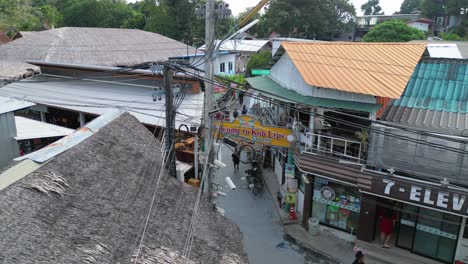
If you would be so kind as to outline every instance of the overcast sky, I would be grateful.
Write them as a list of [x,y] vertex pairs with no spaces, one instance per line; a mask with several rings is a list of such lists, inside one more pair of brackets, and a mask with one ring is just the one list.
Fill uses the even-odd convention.
[[[243,11],[248,7],[254,6],[261,1],[259,0],[223,0],[229,4],[235,16],[236,15]],[[385,14],[392,14],[396,11],[399,11],[400,6],[403,0],[380,0],[380,4]],[[358,15],[362,15],[362,11],[360,10],[360,6],[368,0],[350,0],[350,2],[354,4]],[[134,2],[137,0],[127,0],[127,2]]]

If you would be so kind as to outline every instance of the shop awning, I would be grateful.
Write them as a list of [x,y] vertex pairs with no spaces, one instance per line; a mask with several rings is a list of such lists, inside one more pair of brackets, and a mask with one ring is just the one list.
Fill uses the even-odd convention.
[[258,91],[264,94],[269,95],[283,101],[297,103],[316,107],[320,107],[340,109],[345,109],[366,112],[373,113],[379,109],[381,105],[377,104],[365,103],[323,98],[319,98],[310,96],[305,96],[298,93],[292,90],[287,89],[282,86],[266,76],[259,76],[246,79],[253,89]]

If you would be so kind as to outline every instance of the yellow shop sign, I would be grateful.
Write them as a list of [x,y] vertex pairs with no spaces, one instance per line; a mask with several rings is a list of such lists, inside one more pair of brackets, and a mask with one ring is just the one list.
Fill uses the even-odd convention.
[[287,136],[292,135],[291,129],[271,126],[263,126],[259,120],[247,115],[243,115],[231,122],[222,121],[218,121],[213,124],[216,132],[219,128],[219,133],[215,136],[221,139],[225,137],[232,139],[246,140],[261,144],[282,147],[290,147],[290,143]]

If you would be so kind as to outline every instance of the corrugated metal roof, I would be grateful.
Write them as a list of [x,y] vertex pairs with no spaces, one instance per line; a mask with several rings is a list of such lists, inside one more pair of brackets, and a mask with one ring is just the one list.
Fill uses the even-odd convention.
[[[162,100],[153,101],[152,94],[153,90],[152,86],[121,82],[98,80],[73,80],[69,78],[54,76],[41,75],[32,78],[17,82],[4,86],[0,89],[0,96],[5,96],[30,100],[38,104],[57,107],[91,114],[100,115],[111,109],[118,108],[128,111],[143,123],[150,125],[165,126],[165,98],[163,93]],[[186,93],[184,102],[178,109],[178,114],[176,117],[176,128],[181,124],[200,124],[203,106],[203,93],[194,94]]]
[[105,114],[95,119],[85,126],[77,130],[73,133],[37,151],[33,152],[29,154],[15,159],[15,161],[19,161],[28,159],[33,160],[40,163],[47,161],[59,154],[75,146],[91,136],[95,133],[118,117],[123,114],[123,111],[116,109],[114,109],[109,111]]
[[385,121],[395,122],[408,125],[431,130],[435,130],[445,134],[464,136],[468,136],[468,60],[444,59],[426,59],[419,63],[401,99],[393,101],[386,109],[380,118]]
[[430,43],[427,47],[429,54],[431,58],[448,58],[461,59],[463,58],[456,44],[447,43],[443,44],[443,43],[438,44]]
[[11,112],[25,108],[36,105],[35,104],[35,103],[19,100],[14,99],[12,98],[4,97],[0,96],[0,114]]
[[[263,48],[269,41],[270,40],[227,40],[222,43],[219,49],[219,50],[230,51],[234,51],[253,52],[257,52]],[[216,45],[219,45],[220,41],[221,40],[216,40]],[[205,45],[199,48],[203,50],[205,49]]]
[[364,43],[342,42],[310,42],[290,43],[286,42],[282,44],[307,84],[318,87],[391,98],[399,98],[403,92],[408,81],[414,69],[426,48],[426,44],[412,43]]
[[415,127],[428,130],[436,131],[444,134],[460,136],[468,136],[468,114],[453,112],[449,112],[407,107],[390,105],[381,116],[381,120],[398,123]]
[[30,160],[24,160],[0,174],[0,191],[31,173],[35,171],[45,164],[46,163],[38,163],[34,161]]
[[308,96],[304,96],[293,91],[285,88],[266,76],[257,76],[259,77],[246,78],[247,82],[256,90],[266,94],[271,95],[281,100],[286,101],[295,102],[301,104],[312,106],[331,108],[340,109],[346,109],[367,112],[374,112],[380,108],[379,104],[364,103],[349,101],[340,100],[324,98],[320,98]]
[[58,137],[62,136],[66,136],[74,132],[75,130],[35,120],[19,116],[15,116],[15,119],[17,134],[14,138],[17,140],[21,140],[41,138]]
[[466,113],[468,110],[468,60],[431,59],[425,60],[418,64],[400,100],[395,100],[393,104],[397,106],[452,112]]

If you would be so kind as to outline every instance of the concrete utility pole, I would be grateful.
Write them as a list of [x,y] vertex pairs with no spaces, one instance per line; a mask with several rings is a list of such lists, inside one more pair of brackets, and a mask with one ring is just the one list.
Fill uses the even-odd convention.
[[167,165],[171,176],[176,177],[176,162],[174,145],[175,133],[174,135],[175,125],[175,113],[173,105],[173,98],[172,75],[172,70],[168,66],[164,66],[164,84],[165,94],[166,116],[166,142],[165,146],[168,163]]
[[[215,48],[215,0],[208,0],[206,4],[205,23],[205,77],[209,80],[213,80],[213,73],[214,69],[213,60],[215,56],[216,49]],[[205,157],[207,160],[208,164],[213,164],[212,142],[213,138],[213,128],[210,113],[213,109],[213,86],[211,82],[205,82],[204,105],[205,105],[204,114],[204,141]],[[209,193],[208,197],[210,200],[212,170],[210,165],[208,165],[205,177],[206,177],[206,186],[205,190]]]

